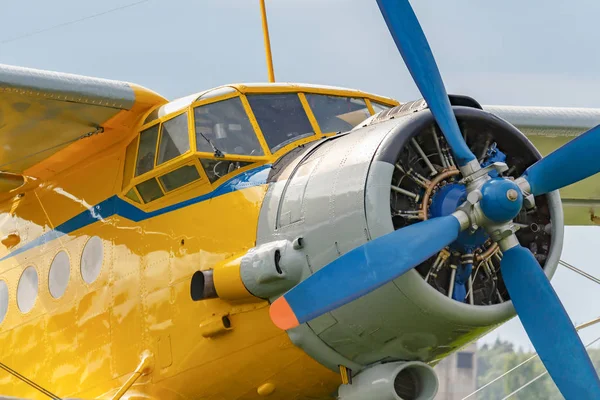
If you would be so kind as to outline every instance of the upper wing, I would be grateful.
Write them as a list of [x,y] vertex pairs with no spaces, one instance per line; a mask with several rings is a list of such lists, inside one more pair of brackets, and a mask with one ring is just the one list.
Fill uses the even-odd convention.
[[[514,125],[527,136],[538,150],[545,156],[584,132],[600,123],[600,109],[586,108],[538,107],[503,106],[483,106],[484,110],[494,114]],[[565,224],[572,225],[581,225],[600,224],[600,218],[594,215],[600,215],[600,175],[596,175],[560,190],[565,216]]]
[[[8,173],[20,174],[78,140],[93,134],[130,126],[155,105],[165,103],[165,99],[153,92],[139,86],[123,82],[4,65],[0,64],[0,170],[3,174],[0,178],[0,192],[11,188],[2,186]],[[121,137],[125,132],[121,129]]]

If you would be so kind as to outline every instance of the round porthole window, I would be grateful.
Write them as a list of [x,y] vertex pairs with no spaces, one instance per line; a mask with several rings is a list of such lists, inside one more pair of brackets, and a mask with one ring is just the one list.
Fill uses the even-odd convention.
[[38,292],[38,276],[37,272],[33,266],[28,266],[23,272],[19,280],[17,290],[17,304],[20,311],[27,314],[33,307],[37,298]]
[[50,294],[57,299],[61,297],[65,292],[69,282],[70,276],[70,268],[69,257],[65,251],[60,251],[54,258],[50,267],[48,279],[48,283]]
[[8,310],[8,301],[9,297],[8,292],[8,287],[5,281],[4,280],[0,280],[0,323],[3,322]]
[[104,253],[103,250],[103,242],[99,237],[95,236],[88,240],[84,248],[81,259],[81,274],[84,281],[89,284],[93,283],[98,277],[101,271]]

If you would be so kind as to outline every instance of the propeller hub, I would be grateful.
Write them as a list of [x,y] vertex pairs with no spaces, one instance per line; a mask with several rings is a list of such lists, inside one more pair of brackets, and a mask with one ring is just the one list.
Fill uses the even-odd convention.
[[[452,183],[441,187],[433,196],[430,208],[431,218],[447,216],[455,212],[467,199],[467,190],[464,184]],[[460,233],[457,239],[450,247],[454,250],[463,251],[472,250],[484,244],[488,237],[484,229],[479,228],[472,232],[466,229]]]
[[481,188],[482,197],[480,203],[482,211],[489,220],[498,223],[509,221],[516,217],[522,208],[523,198],[522,194],[518,187],[513,181],[502,178],[494,178],[487,181]]
[[467,191],[465,185],[456,183],[450,183],[440,188],[432,197],[430,212],[432,218],[450,215],[467,199]]

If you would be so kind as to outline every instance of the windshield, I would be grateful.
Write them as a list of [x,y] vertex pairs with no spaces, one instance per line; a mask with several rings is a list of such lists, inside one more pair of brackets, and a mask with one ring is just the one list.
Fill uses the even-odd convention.
[[345,132],[350,130],[363,121],[371,115],[363,98],[356,98],[314,94],[306,94],[306,98],[317,121],[323,133],[340,132]]
[[374,111],[376,113],[390,109],[393,107],[380,103],[376,102],[372,100],[371,99],[371,104]]
[[262,155],[264,154],[239,97],[233,98],[197,107],[194,110],[196,143],[197,147],[197,151],[202,152],[219,153],[217,151],[227,154],[248,155]]
[[286,145],[298,139],[313,135],[315,134],[303,108],[297,93],[291,93],[289,94],[257,94],[247,95],[248,100],[263,135],[271,151],[274,152]]

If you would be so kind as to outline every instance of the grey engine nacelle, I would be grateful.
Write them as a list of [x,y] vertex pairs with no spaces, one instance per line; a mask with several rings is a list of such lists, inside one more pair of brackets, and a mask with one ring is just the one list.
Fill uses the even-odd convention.
[[342,384],[338,390],[338,400],[433,400],[438,390],[438,379],[436,374],[430,366],[421,362],[398,362],[375,365],[365,370],[353,379],[351,384]]
[[[404,162],[434,182],[436,178],[428,171],[448,171],[442,165],[427,165],[413,146],[414,138],[433,164],[442,162],[435,149],[434,136],[445,145],[429,110],[416,102],[386,111],[353,131],[308,144],[284,156],[273,165],[269,178],[270,185],[261,210],[257,235],[257,247],[281,240],[293,243],[302,238],[302,247],[293,249],[302,255],[296,266],[304,279],[341,255],[371,240],[414,222],[411,218],[418,215],[419,205],[423,200],[425,189],[414,190],[409,179],[401,179],[395,164]],[[435,261],[435,257],[395,280],[352,302],[319,317],[288,332],[292,340],[319,361],[335,371],[341,363],[357,372],[379,361],[414,360],[433,362],[488,331],[515,314],[494,260],[477,271],[474,304],[449,299],[447,291],[450,276],[441,271],[427,282],[425,278]],[[506,162],[516,175],[540,157],[529,141],[507,122],[476,108],[454,107],[462,131],[467,134],[467,142],[478,156],[491,139],[507,155]],[[521,225],[544,226],[534,234],[528,230],[517,233],[524,245],[534,246],[547,275],[552,276],[557,265],[562,246],[563,224],[559,193],[552,193],[539,201],[538,211],[526,218],[537,218]],[[417,199],[412,199],[391,190],[391,184],[417,193]],[[408,217],[397,216],[399,208],[409,208]],[[274,299],[283,292],[274,291],[263,297]]]

